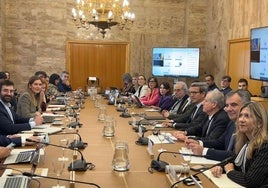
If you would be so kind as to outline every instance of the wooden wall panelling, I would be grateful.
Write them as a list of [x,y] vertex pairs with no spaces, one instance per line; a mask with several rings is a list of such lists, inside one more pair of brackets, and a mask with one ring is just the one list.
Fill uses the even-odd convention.
[[228,55],[227,70],[227,74],[231,76],[232,79],[231,86],[232,89],[237,89],[238,83],[239,78],[244,78],[248,80],[249,86],[249,91],[254,95],[260,95],[260,89],[262,82],[260,81],[250,79],[250,71],[249,73],[250,65],[250,42],[249,38],[244,38],[242,39],[229,40],[228,43]]
[[124,42],[118,43],[120,42],[94,42],[96,43],[74,41],[76,42],[69,41],[67,44],[67,69],[70,73],[71,77],[71,83],[74,90],[78,87],[82,87],[85,88],[86,84],[86,79],[90,76],[98,77],[100,81],[100,85],[103,91],[111,86],[122,88],[122,75],[129,70],[129,44]]

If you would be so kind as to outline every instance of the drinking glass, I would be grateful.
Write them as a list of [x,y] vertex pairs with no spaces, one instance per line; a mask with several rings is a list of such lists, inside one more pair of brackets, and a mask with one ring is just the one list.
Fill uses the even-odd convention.
[[[68,147],[69,141],[66,137],[62,137],[64,138],[60,139],[60,145],[63,147]],[[65,148],[62,148],[62,157],[58,158],[58,160],[63,161],[67,161],[70,160],[66,157],[65,156]]]
[[[61,161],[57,159],[52,161],[53,172],[56,174],[57,178],[60,178],[62,174],[65,167],[65,161]],[[65,186],[60,186],[59,180],[57,180],[57,185],[52,187],[53,188],[65,188]]]
[[134,127],[138,126],[136,125],[137,121],[136,119],[136,115],[134,111],[133,110],[130,114],[132,118],[132,123],[130,124]]
[[114,124],[115,126],[115,121],[113,117],[109,116],[106,116],[105,122],[104,123],[103,132],[103,136],[106,137],[113,137],[115,133],[115,129]]
[[[191,155],[187,156],[184,156],[184,161],[186,162],[182,162],[182,163],[184,170],[183,172],[184,176],[183,178],[189,177],[189,174],[190,170],[188,169],[190,169]],[[191,153],[190,151],[189,153]]]
[[159,149],[158,150],[159,153],[167,150],[165,149],[163,149],[163,141],[165,141],[165,136],[159,132],[158,137],[158,138],[161,143],[161,148]]

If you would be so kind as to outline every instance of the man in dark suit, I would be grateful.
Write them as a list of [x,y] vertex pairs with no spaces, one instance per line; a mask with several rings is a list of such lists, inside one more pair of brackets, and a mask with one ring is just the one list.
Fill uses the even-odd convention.
[[13,96],[14,92],[14,85],[12,81],[8,80],[2,80],[0,83],[0,120],[1,118],[0,125],[0,135],[10,135],[15,134],[21,131],[28,130],[32,130],[30,129],[34,127],[42,124],[43,120],[42,116],[40,115],[39,115],[34,118],[23,118],[17,115],[13,110],[9,108],[10,106],[10,102]]
[[181,114],[185,112],[186,106],[187,105],[189,104],[188,100],[189,96],[187,93],[188,93],[188,88],[185,82],[179,81],[179,83],[178,81],[174,87],[174,101],[173,105],[169,111],[165,110],[162,111],[162,115],[166,118],[171,119],[177,118],[176,117],[177,114]]
[[211,91],[215,89],[218,89],[218,87],[215,83],[214,76],[210,74],[208,75],[206,75],[205,80],[208,86],[208,91]]
[[223,109],[224,105],[225,105],[224,100],[224,95],[218,90],[214,90],[209,92],[208,92],[205,98],[202,103],[203,105],[203,110],[208,116],[201,124],[188,128],[185,129],[185,131],[178,131],[174,133],[174,135],[177,139],[182,140],[184,141],[188,136],[195,137],[195,139],[202,140],[200,141],[216,139],[220,137],[223,133],[225,131],[226,127],[230,120],[227,114]]
[[227,75],[225,75],[224,77],[223,75],[221,82],[221,87],[223,87],[219,90],[225,95],[231,91],[232,89],[230,87],[231,81],[231,77]]
[[61,77],[60,81],[57,86],[58,87],[58,91],[61,92],[68,92],[72,91],[72,88],[70,84],[69,77],[69,72],[65,71],[64,70],[61,74],[60,79]]
[[[26,139],[27,138],[22,135],[23,136],[17,135],[7,135],[9,136],[4,135],[0,135],[0,147],[4,147],[12,143],[16,144],[15,145],[14,147],[20,147],[26,145],[35,145],[35,143],[33,142],[26,142]],[[40,140],[42,139],[38,136],[29,136],[31,137],[27,137],[29,139],[34,140],[38,142],[42,141]]]
[[206,158],[220,161],[225,159],[230,156],[234,155],[233,149],[235,140],[234,136],[235,130],[235,124],[236,120],[238,117],[239,110],[242,105],[250,101],[250,94],[246,91],[240,90],[236,90],[238,91],[232,91],[230,92],[226,95],[225,110],[231,120],[227,126],[227,127],[224,133],[218,139],[202,141],[198,141],[190,139],[186,140],[186,145],[187,147],[192,149],[193,153],[197,155],[204,155]]
[[191,101],[191,103],[187,108],[186,112],[182,114],[178,114],[173,120],[173,123],[167,123],[162,125],[166,126],[170,126],[176,128],[174,129],[183,130],[184,132],[185,129],[198,125],[204,121],[207,117],[207,115],[203,110],[202,102],[204,99],[206,95],[207,91],[207,84],[203,82],[193,82],[190,87],[189,89],[189,93]]

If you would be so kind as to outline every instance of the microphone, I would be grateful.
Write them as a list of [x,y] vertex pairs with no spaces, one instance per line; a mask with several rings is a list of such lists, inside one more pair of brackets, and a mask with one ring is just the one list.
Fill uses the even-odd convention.
[[86,146],[87,148],[88,143],[84,143],[82,140],[81,136],[78,132],[78,130],[75,131],[77,132],[73,132],[67,133],[65,132],[53,134],[51,135],[61,135],[70,134],[74,134],[78,135],[79,139],[80,140],[75,139],[74,141],[70,143],[69,148],[72,149],[76,149],[74,148],[81,149],[85,149]]
[[68,128],[74,128],[79,127],[80,128],[83,124],[82,125],[79,121],[78,123],[78,115],[75,111],[76,108],[75,107],[71,107],[71,108],[73,111],[73,113],[72,114],[76,121],[75,122],[71,122],[68,126],[70,127]]
[[76,183],[82,184],[96,186],[94,187],[101,188],[100,186],[94,183],[86,182],[82,181],[72,180],[60,178],[53,177],[49,176],[45,176],[34,174],[27,172],[23,172],[22,175],[25,176],[32,178],[33,177],[38,177],[50,179],[62,181],[71,182],[69,181]]
[[203,172],[213,168],[213,167],[218,166],[223,166],[230,162],[234,160],[234,156],[231,156],[223,160],[218,163],[211,166],[207,168],[204,168],[198,172],[192,175],[182,179],[178,181],[173,184],[172,184],[171,188],[176,187],[174,186],[181,182],[185,180],[186,179],[187,179],[192,176],[195,176],[201,173],[203,173]]
[[48,145],[60,148],[67,149],[79,152],[81,156],[81,159],[80,160],[76,160],[72,162],[71,163],[68,168],[69,171],[86,171],[87,169],[91,170],[96,166],[92,163],[87,163],[82,154],[82,152],[76,149],[72,149],[68,147],[65,147],[49,143],[41,142],[37,141],[27,138],[26,141],[29,142],[34,142],[39,144]]
[[144,137],[144,132],[143,132],[141,137],[139,137],[137,141],[134,142],[138,145],[148,145],[149,139],[150,138]]

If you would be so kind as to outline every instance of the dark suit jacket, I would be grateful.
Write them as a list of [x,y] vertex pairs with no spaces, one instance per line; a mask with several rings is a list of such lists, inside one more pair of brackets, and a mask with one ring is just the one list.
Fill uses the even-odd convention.
[[191,116],[192,112],[196,105],[193,103],[188,104],[185,108],[184,111],[185,112],[183,112],[179,114],[170,114],[168,118],[169,119],[170,119],[177,123],[187,122],[188,121],[190,116]]
[[0,146],[4,147],[8,145],[12,142],[15,144],[17,145],[15,146],[21,146],[21,139],[20,137],[12,138],[7,138],[6,136],[0,135]]
[[[189,98],[189,95],[185,94],[187,95],[184,95],[182,99],[180,99],[180,101],[176,106],[178,105],[178,110],[177,108],[176,114],[180,114],[184,113],[186,108],[184,110],[184,108],[188,101],[187,99]],[[175,117],[174,114],[170,114],[168,118],[168,119],[172,119],[172,117]],[[177,101],[176,99],[173,105],[177,102]],[[173,106],[171,107],[174,108]]]
[[204,112],[203,111],[203,106],[201,105],[195,115],[193,119],[191,119],[191,117],[192,113],[196,110],[195,109],[194,107],[196,106],[194,103],[194,106],[190,105],[192,106],[191,111],[191,113],[187,113],[186,115],[186,112],[183,114],[187,116],[181,118],[181,119],[176,120],[174,119],[175,124],[174,127],[175,129],[182,130],[186,130],[188,128],[196,126],[200,124],[208,117],[206,113]]
[[233,90],[229,87],[228,87],[224,89],[219,90],[225,95],[231,91]]
[[[211,119],[210,123],[210,127],[209,130],[208,129],[208,118],[207,118],[200,124],[186,129],[187,133],[187,135],[193,135],[197,137],[195,138],[202,141],[207,140],[213,140],[218,138],[223,134],[226,129],[226,127],[228,124],[230,120],[226,112],[222,109],[219,110],[219,111],[215,113]],[[207,129],[208,130],[208,134],[207,131]]]
[[209,86],[208,87],[208,91],[211,91],[215,89],[219,89],[217,85],[214,83],[213,85]]
[[61,78],[60,81],[57,86],[58,87],[58,91],[61,92],[67,92],[72,91],[72,90],[71,86],[68,86],[62,82]]
[[[226,128],[225,132],[217,139],[211,140],[207,140],[203,141],[203,146],[209,148],[207,152],[207,154],[206,158],[220,161],[225,159],[231,156],[233,156],[235,155],[233,151],[234,147],[234,143],[230,143],[231,138],[232,136],[235,132],[235,123],[232,121],[230,121]],[[233,144],[230,146],[230,150],[227,150],[230,144]]]
[[7,111],[2,103],[0,101],[0,134],[3,135],[10,135],[15,134],[21,131],[27,130],[31,130],[31,127],[29,123],[29,118],[23,118],[18,115],[12,110],[11,111],[13,116],[14,124],[12,121]]

